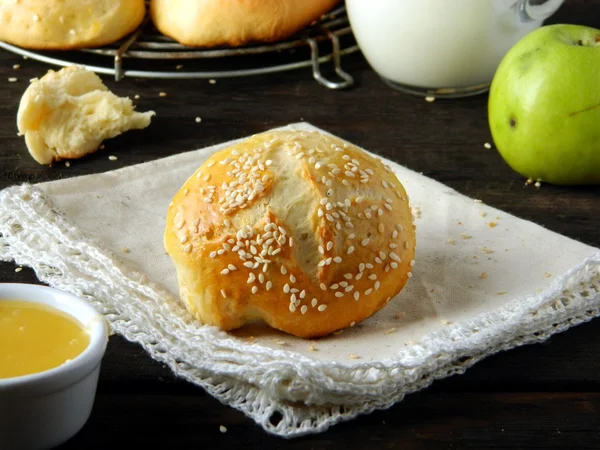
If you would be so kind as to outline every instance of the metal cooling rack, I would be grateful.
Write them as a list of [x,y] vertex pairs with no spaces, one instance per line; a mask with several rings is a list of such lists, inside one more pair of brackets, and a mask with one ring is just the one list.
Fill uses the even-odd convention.
[[[49,64],[63,67],[73,64],[79,64],[94,72],[114,76],[117,82],[125,77],[171,79],[186,79],[190,78],[209,79],[263,75],[303,68],[312,67],[313,78],[322,85],[331,89],[344,89],[354,84],[353,77],[342,69],[341,57],[360,50],[353,38],[345,8],[341,6],[327,14],[292,38],[277,43],[261,45],[251,45],[235,48],[219,48],[209,49],[184,46],[158,32],[147,18],[136,31],[124,39],[105,47],[66,52],[38,52],[25,49],[0,41],[0,47],[23,56]],[[206,70],[183,70],[183,64],[178,64],[175,71],[168,67],[151,70],[145,66],[156,64],[164,66],[165,61],[178,62],[193,60],[208,63],[223,62],[236,63],[248,58],[269,54],[274,54],[286,60],[270,65],[234,64],[234,68]],[[331,80],[322,74],[321,65],[331,62],[339,79]],[[144,61],[144,67],[140,69],[130,68],[134,60]],[[98,59],[99,65],[81,61],[91,57]],[[107,63],[109,56],[112,61],[112,67]],[[301,50],[309,50],[310,56]]]

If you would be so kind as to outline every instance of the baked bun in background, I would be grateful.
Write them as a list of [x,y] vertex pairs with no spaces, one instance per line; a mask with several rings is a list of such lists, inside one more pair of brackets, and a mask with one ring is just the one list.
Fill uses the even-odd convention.
[[210,47],[219,46],[239,46],[254,42],[272,42],[284,39],[301,30],[333,8],[340,0],[150,0],[150,13],[153,23],[160,32],[185,45]]
[[0,40],[25,48],[52,50],[63,50],[102,46],[116,41],[134,31],[143,21],[145,14],[145,0],[1,0],[0,5]]
[[281,131],[259,134],[214,154],[190,177],[176,194],[168,210],[163,243],[176,268],[181,299],[189,311],[201,322],[228,330],[238,328],[251,321],[263,320],[272,327],[303,338],[322,336],[361,321],[378,311],[403,288],[409,277],[415,251],[415,231],[407,194],[395,174],[380,161],[358,148],[333,137],[316,132]]

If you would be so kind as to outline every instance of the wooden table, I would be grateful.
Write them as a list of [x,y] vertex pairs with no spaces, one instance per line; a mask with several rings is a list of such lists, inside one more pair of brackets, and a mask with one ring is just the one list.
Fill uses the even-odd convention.
[[[65,166],[61,163],[49,168],[35,164],[16,132],[15,120],[19,99],[30,78],[43,75],[49,66],[0,50],[0,189],[19,182],[38,182],[105,171],[182,152],[301,120],[308,121],[446,184],[467,195],[590,245],[600,246],[599,188],[524,187],[524,180],[508,168],[496,151],[484,148],[484,142],[492,142],[487,125],[486,96],[431,102],[389,90],[370,69],[359,53],[343,59],[345,68],[356,78],[355,88],[333,92],[318,85],[306,69],[270,76],[219,80],[215,85],[202,80],[166,81],[127,79],[117,83],[105,76],[105,83],[119,95],[140,95],[138,110],[153,109],[158,113],[150,127],[142,132],[131,132],[106,142],[107,150]],[[524,347],[487,358],[463,375],[436,382],[430,389],[409,396],[395,407],[341,424],[322,434],[288,441],[268,435],[242,414],[222,404],[195,386],[173,377],[168,369],[149,358],[141,348],[115,335],[111,338],[103,363],[94,410],[84,429],[63,448],[67,449],[120,448],[116,443],[142,448],[296,448],[384,448],[397,449],[452,448],[600,448],[600,320],[576,327],[541,344]],[[594,0],[568,0],[551,21],[584,24],[600,28],[600,5]],[[0,263],[0,282],[39,282],[28,268],[16,274],[13,263]],[[108,161],[107,154],[118,155],[118,161]],[[227,434],[220,433],[219,425],[227,426]],[[6,82],[15,75],[18,82]],[[162,90],[169,96],[158,97]]]

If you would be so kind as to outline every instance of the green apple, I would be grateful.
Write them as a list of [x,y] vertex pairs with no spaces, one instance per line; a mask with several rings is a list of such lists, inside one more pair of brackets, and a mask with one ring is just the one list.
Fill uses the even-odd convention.
[[525,177],[553,184],[562,185],[600,184],[600,30],[579,25],[558,24],[543,26],[529,33],[514,45],[505,56],[496,71],[490,87],[488,106],[488,121],[495,146],[502,157],[513,170]]

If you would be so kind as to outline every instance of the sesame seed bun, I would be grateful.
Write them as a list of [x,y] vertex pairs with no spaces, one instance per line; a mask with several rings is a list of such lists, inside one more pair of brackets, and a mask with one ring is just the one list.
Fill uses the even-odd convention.
[[382,308],[402,290],[409,277],[415,251],[415,231],[407,194],[395,174],[380,161],[358,148],[333,137],[316,132],[279,131],[259,134],[214,154],[190,177],[176,194],[168,210],[164,238],[164,245],[174,264],[177,274],[181,299],[189,311],[201,322],[227,330],[236,329],[251,321],[262,320],[275,328],[296,336],[307,338],[322,336],[364,320]]
[[19,1],[0,1],[0,40],[28,49],[63,50],[101,46],[116,41],[135,30],[141,23],[145,15],[145,5],[144,0],[23,0]]
[[211,47],[220,45],[239,46],[253,42],[274,42],[288,37],[299,31],[333,8],[339,0],[210,0],[152,0],[150,4],[150,12],[153,23],[160,32],[186,45]]

